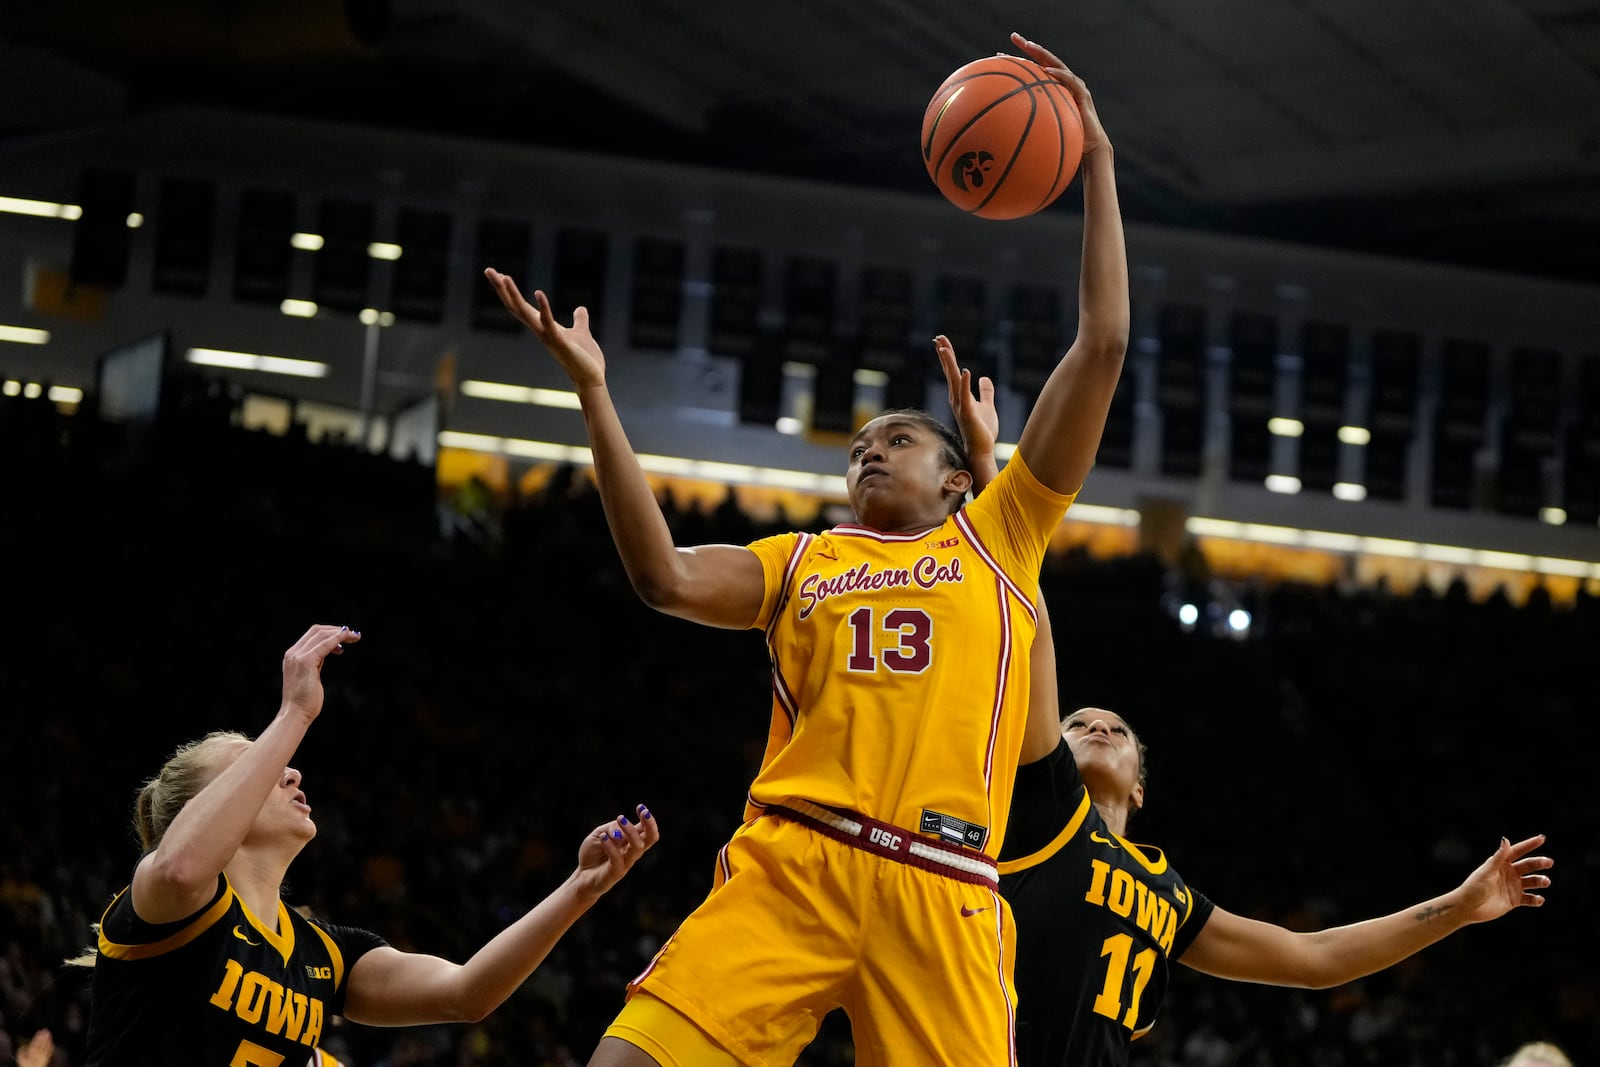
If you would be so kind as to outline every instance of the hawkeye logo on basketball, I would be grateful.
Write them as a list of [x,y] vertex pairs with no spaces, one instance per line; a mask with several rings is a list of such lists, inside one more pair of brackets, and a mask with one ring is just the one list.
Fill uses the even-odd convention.
[[932,555],[923,555],[909,568],[874,568],[871,563],[865,562],[845,572],[825,578],[815,573],[807,575],[800,583],[798,596],[801,602],[797,617],[802,620],[807,619],[817,605],[832,597],[861,592],[915,586],[926,590],[942,583],[961,583],[964,579],[959,556],[942,563]]
[[985,174],[993,168],[995,156],[986,151],[969,151],[961,155],[956,159],[951,171],[951,179],[958,189],[964,192],[981,189],[985,181]]
[[1093,859],[1092,864],[1092,881],[1085,898],[1089,903],[1109,909],[1119,916],[1130,919],[1159,943],[1163,953],[1169,952],[1175,936],[1178,917],[1177,910],[1167,901],[1124,869],[1113,869],[1105,861]]
[[[324,1004],[319,998],[284,988],[280,983],[260,973],[245,970],[237,961],[227,960],[220,985],[209,1000],[210,1004],[224,1011],[230,1011],[247,1024],[264,1026],[268,1032],[313,1048],[320,1037],[324,1021]],[[331,968],[308,968],[307,970],[328,970],[331,978]]]

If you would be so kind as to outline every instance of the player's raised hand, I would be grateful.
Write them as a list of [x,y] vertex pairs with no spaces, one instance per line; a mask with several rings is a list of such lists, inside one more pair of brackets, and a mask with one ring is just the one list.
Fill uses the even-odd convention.
[[605,358],[602,350],[590,331],[588,311],[585,307],[575,308],[572,327],[564,327],[555,318],[546,295],[542,290],[535,290],[533,304],[524,298],[514,280],[492,268],[485,268],[485,276],[508,311],[534,333],[557,360],[578,388],[605,384]]
[[580,847],[578,868],[575,873],[576,886],[580,892],[592,897],[598,897],[618,882],[647,850],[659,840],[660,832],[655,816],[643,805],[638,805],[638,822],[630,822],[624,815],[589,832]]
[[344,645],[359,642],[361,634],[343,626],[317,625],[310,628],[295,645],[285,653],[283,664],[283,710],[297,713],[314,720],[322,708],[324,696],[320,672],[326,657],[341,653]]
[[1097,114],[1092,96],[1083,80],[1078,76],[1054,53],[1017,33],[1012,33],[1011,40],[1027,57],[1041,66],[1048,75],[1068,89],[1078,107],[1084,132],[1082,157],[1085,162],[1096,153],[1110,148],[1110,142]]
[[971,371],[959,367],[952,344],[946,336],[941,334],[934,339],[937,354],[947,383],[949,403],[970,458],[983,458],[992,455],[999,432],[999,418],[995,403],[994,384],[988,376],[981,376],[977,383],[977,397],[973,395]]
[[1467,922],[1481,922],[1495,919],[1520,906],[1538,907],[1544,904],[1544,897],[1535,891],[1550,886],[1551,878],[1539,872],[1553,868],[1553,858],[1528,855],[1545,842],[1545,836],[1541,834],[1513,844],[1503,838],[1498,849],[1466,879],[1456,892]]

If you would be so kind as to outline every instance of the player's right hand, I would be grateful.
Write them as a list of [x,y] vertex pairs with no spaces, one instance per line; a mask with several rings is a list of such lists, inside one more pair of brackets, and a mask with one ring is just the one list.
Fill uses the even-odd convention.
[[1065,87],[1072,96],[1078,108],[1084,133],[1082,157],[1085,162],[1094,154],[1111,147],[1108,137],[1100,121],[1091,95],[1083,79],[1071,71],[1062,60],[1049,50],[1025,38],[1020,33],[1012,33],[1011,40],[1030,59],[1041,66],[1048,75]]
[[283,661],[283,711],[300,714],[313,720],[322,710],[324,693],[319,672],[327,656],[340,653],[344,645],[359,642],[361,634],[343,626],[317,625],[310,628],[295,645],[286,652]]
[[533,305],[525,299],[513,279],[492,268],[485,268],[485,276],[508,311],[534,333],[557,360],[578,388],[603,385],[605,381],[605,359],[602,350],[591,333],[587,309],[581,306],[575,309],[572,327],[564,327],[555,318],[546,295],[542,290],[535,290]]

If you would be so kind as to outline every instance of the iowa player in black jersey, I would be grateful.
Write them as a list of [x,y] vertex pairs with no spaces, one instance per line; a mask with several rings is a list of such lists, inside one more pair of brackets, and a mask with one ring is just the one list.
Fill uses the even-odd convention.
[[[1014,977],[1018,993],[1017,1056],[1018,1067],[1101,1067],[1127,1064],[1131,1041],[1152,1027],[1165,992],[1168,960],[1176,960],[1209,975],[1264,984],[1317,988],[1339,985],[1392,965],[1464,926],[1498,917],[1519,906],[1541,906],[1552,859],[1529,855],[1545,841],[1542,835],[1501,846],[1455,890],[1385,917],[1313,933],[1300,933],[1228,913],[1185,884],[1160,850],[1125,840],[1127,821],[1143,804],[1145,789],[1143,746],[1118,714],[1088,707],[1059,720],[1055,659],[1047,611],[1041,598],[1033,654],[1028,725],[1012,796],[1009,827],[1000,855],[1000,890],[1013,909],[1018,935]],[[998,428],[991,382],[981,378],[976,399],[968,373],[945,361],[950,401],[967,446],[977,486],[995,476],[994,444]]]
[[361,637],[344,627],[315,626],[283,658],[283,701],[273,722],[253,741],[239,734],[217,733],[182,748],[138,794],[135,819],[145,850],[129,886],[117,895],[103,915],[94,949],[76,961],[94,966],[86,1062],[94,1066],[161,1064],[165,1067],[300,1067],[315,1060],[316,1046],[332,1014],[370,1025],[395,1026],[480,1019],[509,996],[540,963],[564,931],[660,837],[654,820],[642,806],[637,824],[623,817],[594,829],[580,846],[578,867],[562,886],[460,966],[434,956],[397,951],[370,932],[304,918],[283,903],[279,891],[291,862],[316,833],[299,772],[287,764],[324,703],[320,674],[324,661]]

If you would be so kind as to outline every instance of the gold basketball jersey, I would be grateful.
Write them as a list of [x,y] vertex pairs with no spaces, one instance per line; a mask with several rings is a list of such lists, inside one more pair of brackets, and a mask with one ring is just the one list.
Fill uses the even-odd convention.
[[819,534],[786,534],[753,543],[766,576],[766,597],[754,627],[764,629],[773,666],[773,720],[761,769],[752,785],[747,817],[796,799],[858,813],[996,855],[1004,830],[1028,702],[1029,652],[1036,626],[1037,579],[1047,542],[1073,497],[1050,491],[1031,474],[1018,454],[982,494],[938,526],[919,533],[889,534],[848,523]]

